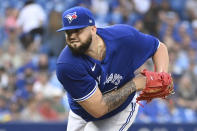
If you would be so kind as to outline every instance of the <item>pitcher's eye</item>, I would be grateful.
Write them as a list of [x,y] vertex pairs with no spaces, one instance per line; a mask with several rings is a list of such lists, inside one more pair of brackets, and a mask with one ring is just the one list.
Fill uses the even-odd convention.
[[85,29],[83,28],[79,28],[81,29],[76,29],[76,33],[80,33]]

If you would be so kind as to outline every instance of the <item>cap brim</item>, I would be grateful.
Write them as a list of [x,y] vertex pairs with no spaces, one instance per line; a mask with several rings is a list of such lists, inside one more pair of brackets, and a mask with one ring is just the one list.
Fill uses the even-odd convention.
[[89,25],[83,25],[79,26],[71,26],[63,27],[56,31],[57,32],[59,32],[67,30],[77,29],[87,27]]

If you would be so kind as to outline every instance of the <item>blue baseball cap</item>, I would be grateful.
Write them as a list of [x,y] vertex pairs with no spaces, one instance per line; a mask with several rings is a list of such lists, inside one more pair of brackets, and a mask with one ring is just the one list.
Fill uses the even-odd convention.
[[62,14],[62,17],[63,27],[56,31],[58,32],[67,30],[83,28],[89,26],[95,25],[95,21],[93,15],[89,9],[83,7],[77,6],[78,7],[74,7],[67,10]]

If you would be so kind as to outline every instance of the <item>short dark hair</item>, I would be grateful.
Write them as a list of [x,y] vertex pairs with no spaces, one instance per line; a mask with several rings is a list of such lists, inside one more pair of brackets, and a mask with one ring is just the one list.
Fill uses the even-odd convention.
[[27,0],[24,4],[24,6],[34,3],[36,2],[33,0]]

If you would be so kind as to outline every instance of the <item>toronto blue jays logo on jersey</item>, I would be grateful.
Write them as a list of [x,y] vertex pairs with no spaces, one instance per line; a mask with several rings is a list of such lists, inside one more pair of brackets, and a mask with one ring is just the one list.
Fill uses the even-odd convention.
[[123,78],[124,77],[119,74],[115,73],[111,73],[108,77],[108,74],[106,77],[106,81],[105,79],[104,85],[110,83],[111,83],[117,86],[121,83],[120,82]]
[[69,25],[75,18],[76,20],[77,16],[76,12],[72,12],[74,13],[70,13],[65,16],[65,19],[66,17],[69,22]]

